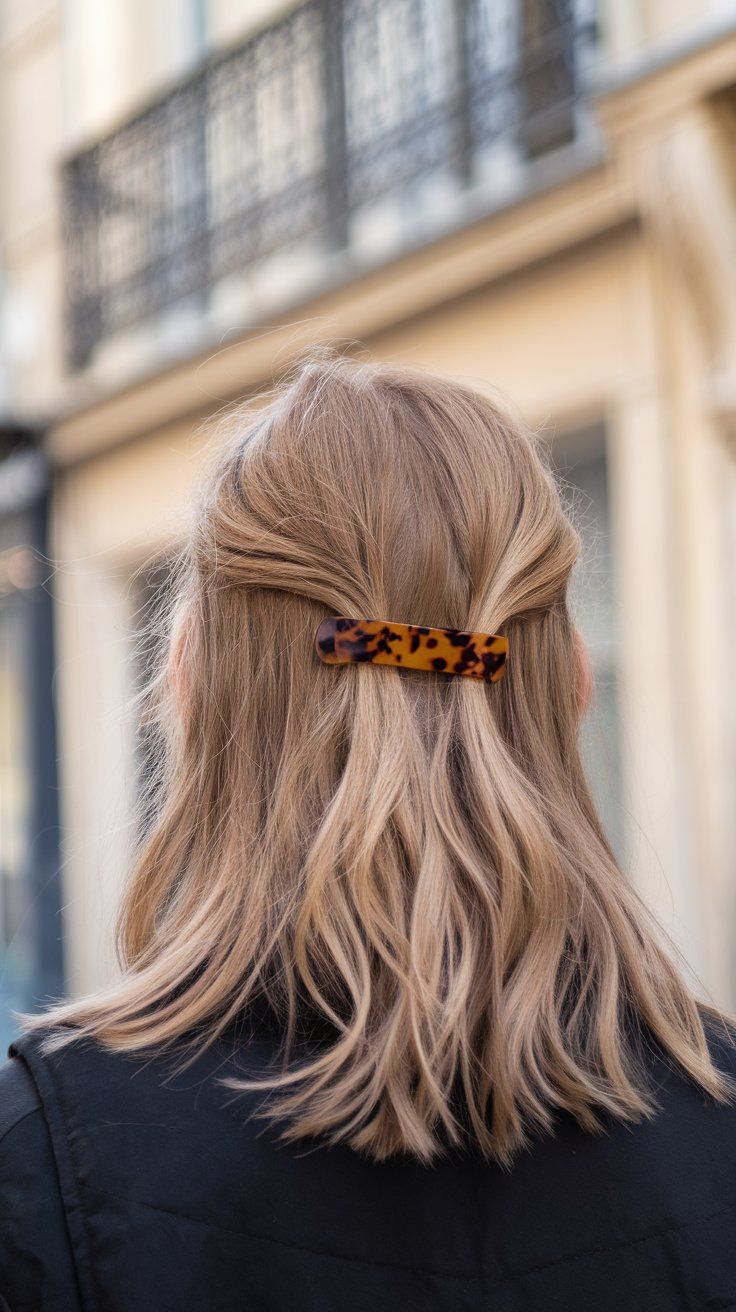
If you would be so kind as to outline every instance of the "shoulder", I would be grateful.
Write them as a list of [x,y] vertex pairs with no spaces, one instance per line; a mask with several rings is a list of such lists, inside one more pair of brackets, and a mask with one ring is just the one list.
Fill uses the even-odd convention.
[[26,1033],[12,1045],[11,1052],[22,1058],[32,1076],[48,1119],[52,1118],[57,1107],[67,1119],[75,1120],[74,1111],[83,1109],[93,1118],[128,1100],[133,1107],[161,1095],[167,1101],[182,1103],[184,1090],[201,1097],[203,1087],[234,1073],[233,1066],[238,1066],[238,1072],[261,1070],[273,1062],[278,1048],[271,1038],[252,1033],[210,1041],[186,1035],[161,1048],[144,1048],[128,1051],[113,1049],[96,1040],[51,1027]]
[[736,1133],[736,1023],[729,1017],[720,1015],[709,1009],[702,1012],[703,1026],[713,1067],[724,1077],[725,1094],[722,1102],[706,1093],[654,1045],[649,1054],[651,1062],[650,1069],[655,1092],[662,1104],[664,1110],[681,1111],[684,1115],[699,1116],[706,1120],[712,1117],[714,1125],[722,1129],[728,1127],[732,1135]]
[[724,1018],[718,1018],[707,1012],[703,1017],[704,1025],[713,1062],[718,1069],[736,1079],[736,1021]]
[[53,1149],[40,1095],[29,1068],[20,1056],[12,1056],[0,1068],[0,1291],[8,1307],[26,1306],[76,1308],[75,1293],[76,1285]]
[[24,1120],[35,1115],[38,1121],[43,1122],[41,1101],[35,1084],[26,1065],[21,1058],[13,1056],[0,1065],[0,1150],[4,1149],[4,1155],[13,1150],[13,1132]]
[[713,1066],[726,1077],[726,1095],[722,1101],[715,1098],[682,1071],[654,1044],[648,1049],[646,1063],[655,1104],[653,1115],[637,1122],[606,1121],[606,1135],[591,1142],[585,1134],[579,1136],[596,1181],[627,1198],[627,1204],[633,1212],[645,1200],[648,1215],[667,1217],[674,1226],[684,1228],[710,1216],[712,1232],[731,1233],[736,1211],[736,1032],[731,1024],[704,1015],[704,1025]]
[[659,1145],[667,1141],[674,1145],[684,1136],[693,1142],[696,1137],[702,1146],[710,1144],[716,1158],[722,1151],[731,1157],[736,1171],[736,1028],[730,1019],[705,1011],[702,1016],[707,1045],[713,1066],[724,1078],[724,1096],[719,1099],[707,1092],[696,1082],[654,1041],[645,1042],[643,1051],[637,1046],[637,1052],[641,1055],[655,1103],[655,1116],[643,1122],[643,1131]]

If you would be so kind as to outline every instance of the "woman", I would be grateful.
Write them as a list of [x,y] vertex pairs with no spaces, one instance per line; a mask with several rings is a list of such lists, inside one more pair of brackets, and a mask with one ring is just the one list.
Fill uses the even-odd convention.
[[715,1009],[694,999],[610,850],[587,787],[576,742],[592,679],[565,597],[580,543],[536,444],[490,398],[444,378],[317,355],[222,450],[199,503],[174,590],[167,655],[153,690],[165,741],[154,820],[138,856],[119,922],[124,974],[109,990],[31,1020],[2,1073],[0,1288],[8,1309],[192,1310],[537,1309],[626,1312],[736,1307],[736,1064],[733,1031]]

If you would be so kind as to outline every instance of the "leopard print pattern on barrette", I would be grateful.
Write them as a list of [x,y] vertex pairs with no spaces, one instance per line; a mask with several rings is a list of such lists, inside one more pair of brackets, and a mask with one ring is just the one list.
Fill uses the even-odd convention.
[[491,682],[497,681],[504,676],[508,649],[508,639],[500,635],[443,628],[413,625],[390,621],[329,616],[321,622],[315,634],[315,646],[320,659],[327,664],[361,663],[365,662],[411,669],[463,675]]

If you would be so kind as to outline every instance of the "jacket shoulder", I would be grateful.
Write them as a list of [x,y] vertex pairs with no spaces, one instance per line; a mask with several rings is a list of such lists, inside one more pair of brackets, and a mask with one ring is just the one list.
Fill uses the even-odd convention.
[[0,1294],[8,1307],[52,1307],[59,1312],[76,1312],[79,1307],[76,1279],[52,1143],[38,1088],[24,1059],[14,1055],[0,1067]]
[[12,1056],[0,1068],[0,1147],[16,1127],[27,1117],[37,1113],[42,1116],[41,1100],[34,1082],[27,1067],[20,1057]]
[[703,1018],[710,1051],[715,1066],[724,1073],[736,1079],[736,1023],[726,1019],[721,1020],[708,1015]]

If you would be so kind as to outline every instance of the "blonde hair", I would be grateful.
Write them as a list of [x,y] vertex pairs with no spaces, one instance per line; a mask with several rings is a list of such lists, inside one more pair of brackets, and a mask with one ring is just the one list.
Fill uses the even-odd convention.
[[[532,1133],[552,1130],[556,1110],[568,1110],[587,1131],[601,1128],[601,1112],[634,1121],[657,1108],[634,1037],[647,1034],[688,1077],[718,1101],[732,1088],[712,1062],[703,1021],[716,1010],[695,1001],[638,896],[617,865],[591,799],[579,754],[578,656],[565,591],[581,545],[538,444],[489,397],[445,377],[320,354],[305,361],[266,406],[242,417],[235,440],[219,451],[178,570],[167,655],[151,688],[166,743],[155,819],[138,855],[119,921],[123,978],[105,993],[57,1007],[34,1023],[59,1026],[52,1046],[80,1032],[118,1050],[156,1049],[181,1040],[199,1050],[264,1001],[283,1032],[283,1065],[263,1078],[230,1083],[272,1091],[264,1111],[293,1139],[320,1134],[380,1158],[404,1151],[428,1161],[445,1146],[472,1139],[487,1156],[507,1162]],[[510,646],[507,676],[498,684],[392,668],[323,666],[312,645],[317,624],[330,613],[507,634]],[[297,1036],[303,1016],[324,1020],[330,1040],[302,1051]]]

